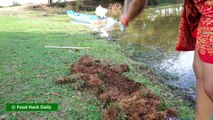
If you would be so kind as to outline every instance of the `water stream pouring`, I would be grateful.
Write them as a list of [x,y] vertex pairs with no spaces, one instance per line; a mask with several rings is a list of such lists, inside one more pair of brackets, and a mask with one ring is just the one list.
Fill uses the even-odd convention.
[[[127,14],[129,7],[129,6],[131,2],[131,0],[125,0],[124,3],[124,8],[123,12],[124,10],[124,15]],[[126,32],[126,26],[121,23],[120,24],[120,29],[122,33]]]

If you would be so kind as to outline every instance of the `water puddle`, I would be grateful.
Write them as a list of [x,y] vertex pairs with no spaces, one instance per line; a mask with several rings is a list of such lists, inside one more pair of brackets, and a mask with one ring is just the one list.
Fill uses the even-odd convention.
[[[194,88],[195,84],[195,78],[192,67],[193,60],[194,54],[194,52],[182,52],[178,55],[176,55],[170,58],[163,60],[159,65],[158,63],[155,67],[160,70],[165,71],[171,74],[175,74],[180,79],[177,81],[175,81],[177,87],[186,88]],[[174,83],[175,82],[170,80],[169,83],[175,85]]]

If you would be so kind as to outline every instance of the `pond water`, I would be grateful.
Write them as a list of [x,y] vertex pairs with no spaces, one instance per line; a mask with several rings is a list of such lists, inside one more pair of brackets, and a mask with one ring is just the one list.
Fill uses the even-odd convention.
[[178,88],[184,89],[194,97],[195,97],[195,79],[192,67],[194,53],[193,51],[189,52],[175,52],[175,46],[177,41],[178,31],[180,21],[180,17],[182,8],[182,5],[178,5],[174,6],[161,8],[157,8],[159,7],[153,8],[145,9],[143,13],[132,23],[131,23],[123,34],[119,29],[112,29],[107,37],[114,40],[118,40],[122,44],[130,45],[135,47],[135,54],[131,55],[133,59],[139,61],[144,62],[147,64],[159,74],[171,75],[175,77],[165,77],[167,83],[173,87]]

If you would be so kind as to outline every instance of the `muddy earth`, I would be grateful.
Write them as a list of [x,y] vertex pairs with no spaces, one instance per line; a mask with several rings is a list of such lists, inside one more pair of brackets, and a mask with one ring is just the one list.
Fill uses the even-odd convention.
[[77,83],[81,83],[78,89],[85,90],[91,90],[95,91],[97,98],[103,102],[103,107],[102,119],[105,120],[128,119],[129,120],[167,120],[169,115],[174,119],[177,115],[177,111],[167,108],[163,107],[163,101],[157,96],[150,91],[150,90],[140,83],[134,81],[122,74],[131,70],[127,64],[119,64],[121,65],[114,64],[109,60],[95,60],[87,56],[83,56],[79,61],[75,63],[70,66],[70,70],[71,76],[61,77],[56,80],[56,84],[69,84],[72,86]]

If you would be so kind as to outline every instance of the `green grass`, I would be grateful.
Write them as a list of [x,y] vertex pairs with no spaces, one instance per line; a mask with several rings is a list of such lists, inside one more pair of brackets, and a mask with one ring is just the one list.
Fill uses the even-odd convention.
[[[98,58],[112,58],[116,63],[127,59],[121,54],[116,51],[116,46],[111,44],[104,40],[96,39],[91,35],[89,34],[88,28],[82,26],[70,24],[69,19],[66,15],[56,15],[48,17],[42,17],[37,13],[32,13],[31,18],[9,17],[1,17],[0,20],[0,85],[1,90],[0,95],[1,108],[0,113],[2,115],[6,115],[8,119],[11,118],[24,118],[31,119],[35,118],[66,119],[90,119],[92,120],[101,118],[101,110],[96,106],[100,103],[93,94],[84,94],[72,89],[67,85],[60,86],[55,84],[55,80],[60,76],[64,76],[68,74],[69,65],[77,61],[81,56],[86,54]],[[22,112],[13,114],[10,112],[6,112],[3,110],[6,103],[20,103],[18,102],[33,103],[31,102],[40,103],[45,103],[47,102],[59,104],[59,112]],[[48,49],[43,47],[47,45],[92,47],[90,50],[75,52],[67,52],[70,50],[64,49]],[[55,92],[59,94],[62,97],[44,94],[45,93],[50,93]]]
[[[88,28],[80,25],[70,24],[68,15],[58,15],[42,16],[40,12],[30,12],[23,16],[8,16],[8,14],[0,17],[0,89],[1,87],[0,96],[0,116],[6,116],[7,119],[62,119],[75,120],[79,119],[92,120],[97,120],[101,119],[101,114],[102,110],[97,106],[101,106],[101,102],[97,100],[94,94],[89,91],[85,92],[81,92],[72,88],[68,85],[56,85],[55,81],[58,77],[68,75],[69,73],[69,65],[75,62],[83,55],[89,55],[95,58],[103,59],[110,58],[115,63],[126,63],[130,65],[135,62],[124,56],[122,52],[117,49],[117,45],[102,39],[97,39],[89,33],[91,32]],[[4,107],[6,103],[59,103],[59,112],[6,112]],[[166,104],[170,107],[177,108],[180,110],[180,118],[192,118],[194,113],[192,108],[188,107],[187,102],[171,101],[176,99],[174,95],[170,95]],[[155,85],[133,70],[127,75],[135,80],[143,83],[148,86],[158,95],[163,96],[162,91],[168,88],[163,85]],[[78,52],[70,52],[66,49],[48,49],[43,47],[47,45],[91,47],[91,50],[82,50]],[[51,94],[57,92],[58,96]],[[179,102],[179,106],[175,105]]]

